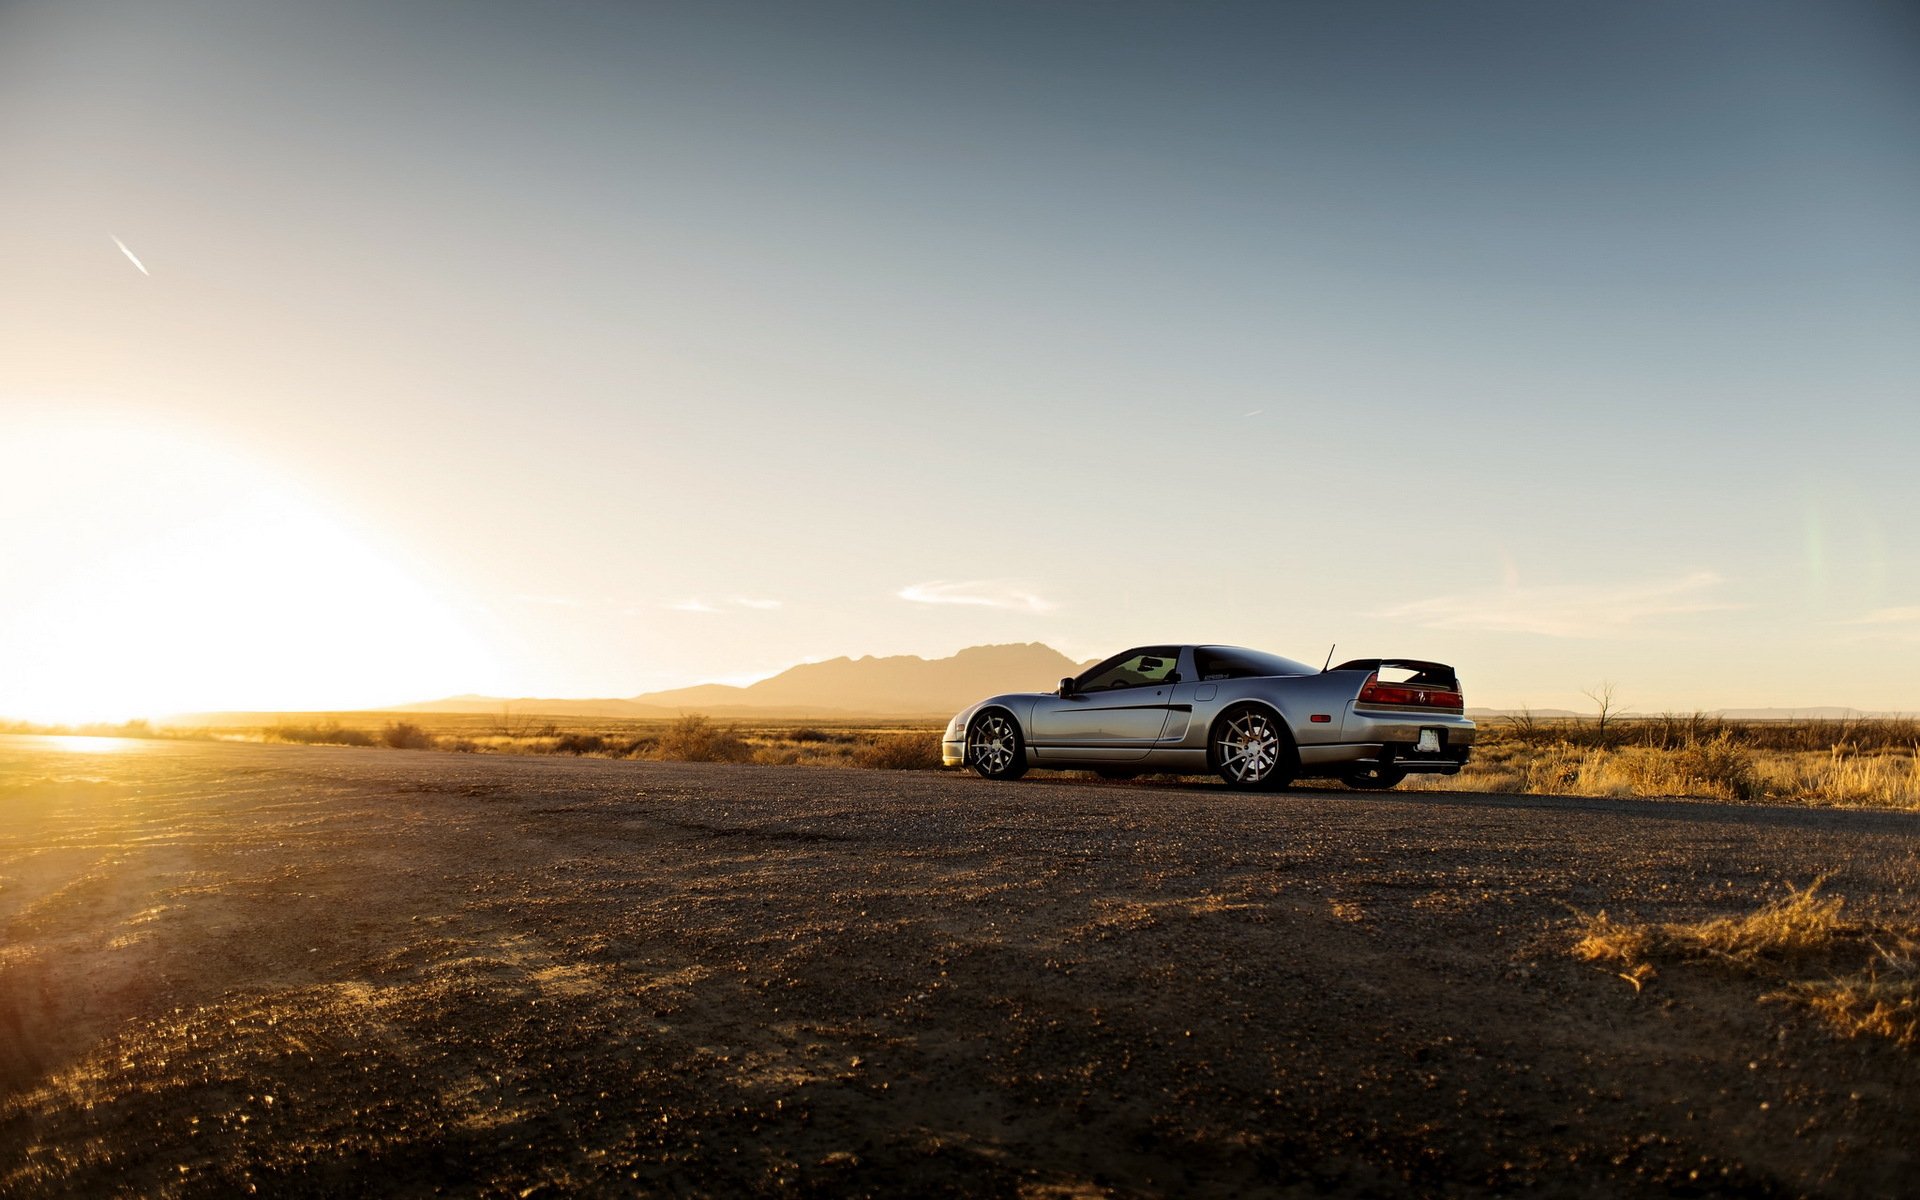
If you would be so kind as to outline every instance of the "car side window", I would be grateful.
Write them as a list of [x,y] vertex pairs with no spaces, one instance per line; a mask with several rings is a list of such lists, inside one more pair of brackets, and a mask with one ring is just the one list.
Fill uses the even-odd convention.
[[1196,665],[1199,676],[1204,681],[1217,681],[1253,677],[1269,673],[1244,660],[1242,656],[1216,650],[1201,649],[1196,651]]
[[1172,682],[1177,680],[1178,650],[1171,648],[1161,648],[1130,655],[1122,659],[1102,665],[1079,681],[1078,688],[1084,693]]
[[1207,682],[1247,678],[1310,674],[1315,672],[1312,667],[1273,655],[1231,647],[1196,647],[1195,652],[1196,671],[1200,679]]

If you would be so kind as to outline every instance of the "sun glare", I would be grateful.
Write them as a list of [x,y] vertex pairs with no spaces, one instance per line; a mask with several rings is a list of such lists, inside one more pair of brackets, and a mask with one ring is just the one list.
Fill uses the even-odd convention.
[[107,755],[128,753],[147,748],[155,743],[140,739],[120,737],[78,736],[57,735],[27,737],[19,740],[32,748],[86,755]]
[[0,483],[0,502],[14,518],[0,536],[8,569],[0,593],[0,716],[45,721],[113,720],[213,709],[317,709],[366,707],[483,685],[491,673],[487,657],[454,608],[366,537],[289,484],[227,452],[158,432],[117,428],[46,430],[9,449],[13,468]]

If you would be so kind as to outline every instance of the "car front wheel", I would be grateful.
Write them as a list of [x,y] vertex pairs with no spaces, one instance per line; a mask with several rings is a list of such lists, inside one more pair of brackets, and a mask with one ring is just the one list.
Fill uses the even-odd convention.
[[1027,770],[1022,736],[1017,726],[1009,716],[999,712],[989,712],[976,718],[969,727],[966,744],[965,760],[978,774],[987,779],[1009,781],[1020,778]]
[[1232,710],[1223,715],[1215,726],[1211,741],[1211,757],[1216,770],[1229,786],[1248,790],[1280,790],[1290,785],[1294,766],[1291,738],[1271,713],[1264,709],[1249,706]]

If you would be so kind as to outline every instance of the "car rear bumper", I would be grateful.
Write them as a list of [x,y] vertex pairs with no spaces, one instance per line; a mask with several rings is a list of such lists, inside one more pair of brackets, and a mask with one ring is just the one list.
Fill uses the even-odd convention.
[[[1457,773],[1468,760],[1478,732],[1475,722],[1461,715],[1443,712],[1371,711],[1349,705],[1343,730],[1343,741],[1336,745],[1300,746],[1302,768],[1387,767],[1411,773]],[[1422,733],[1432,732],[1432,749],[1422,749]]]
[[1437,753],[1417,751],[1417,743],[1359,743],[1305,747],[1299,748],[1303,774],[1341,775],[1352,769],[1391,768],[1410,773],[1455,774],[1464,766],[1470,756],[1470,746],[1448,747]]

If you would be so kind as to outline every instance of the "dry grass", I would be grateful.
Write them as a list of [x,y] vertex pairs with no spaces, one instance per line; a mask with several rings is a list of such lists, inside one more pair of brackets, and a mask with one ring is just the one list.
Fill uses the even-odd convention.
[[941,767],[941,736],[938,732],[877,735],[855,749],[850,757],[851,766],[872,769],[909,770],[931,770]]
[[[1574,958],[1611,967],[1638,991],[1657,974],[1655,965],[1714,964],[1778,985],[1758,999],[1794,1003],[1811,1010],[1844,1036],[1872,1035],[1888,1038],[1905,1047],[1920,1045],[1920,946],[1910,934],[1848,921],[1842,897],[1820,895],[1821,880],[1747,913],[1724,915],[1689,923],[1632,923],[1615,920],[1608,913],[1576,914],[1575,936],[1570,949]],[[1824,978],[1808,974],[1826,967]]]
[[1786,897],[1770,901],[1751,913],[1713,918],[1699,922],[1634,925],[1613,921],[1605,911],[1581,918],[1580,934],[1573,947],[1574,956],[1588,961],[1613,961],[1630,967],[1650,958],[1714,958],[1742,965],[1780,961],[1829,952],[1859,930],[1842,919],[1843,898],[1818,894],[1823,882],[1817,880],[1805,889],[1790,889]]
[[1889,947],[1875,943],[1877,954],[1861,971],[1834,979],[1792,982],[1770,997],[1796,1002],[1807,1007],[1848,1036],[1880,1036],[1910,1049],[1920,1045],[1920,944],[1908,938],[1894,938]]
[[[1701,740],[1673,742],[1649,735],[1639,744],[1620,743],[1611,747],[1540,738],[1535,732],[1499,725],[1484,727],[1470,764],[1457,776],[1415,776],[1402,786],[1422,790],[1633,797],[1679,797],[1738,802],[1920,809],[1920,756],[1911,745],[1863,749],[1856,727],[1837,722],[1801,722],[1790,736],[1780,730],[1758,737],[1719,721]],[[1804,744],[1813,733],[1846,736],[1850,730],[1856,740],[1835,742],[1819,750],[1771,749],[1767,743]],[[1884,734],[1900,723],[1879,722],[1876,727]]]
[[1584,748],[1638,748],[1675,750],[1724,738],[1751,750],[1794,753],[1835,750],[1851,754],[1898,752],[1912,754],[1920,744],[1920,718],[1797,719],[1793,720],[1734,720],[1700,712],[1628,717],[1612,716],[1603,723],[1595,718],[1541,719],[1523,711],[1519,715],[1489,719],[1484,725],[1528,746],[1541,747],[1564,744]]

